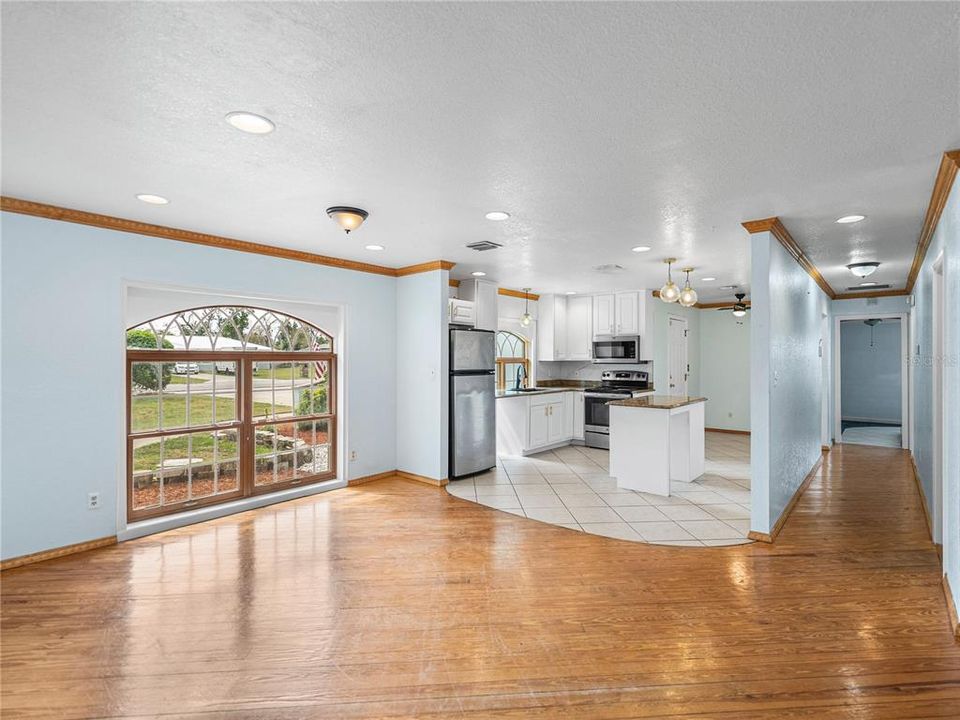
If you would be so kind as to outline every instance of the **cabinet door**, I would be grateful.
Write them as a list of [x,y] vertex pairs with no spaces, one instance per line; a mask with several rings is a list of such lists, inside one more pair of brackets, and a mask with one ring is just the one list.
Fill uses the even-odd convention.
[[616,335],[640,335],[639,318],[639,296],[638,292],[624,292],[616,294]]
[[570,438],[567,431],[566,416],[564,409],[564,400],[562,398],[549,402],[547,415],[548,423],[548,442],[553,444]]
[[572,429],[571,436],[575,439],[584,440],[584,392],[574,392],[569,394],[573,396],[572,409]]
[[615,334],[615,296],[611,294],[609,295],[597,295],[593,297],[593,333],[595,336]]
[[549,433],[550,429],[549,424],[549,404],[543,403],[541,404],[531,404],[529,418],[529,447],[526,449],[532,449],[549,444]]
[[572,297],[567,300],[566,327],[567,342],[566,349],[566,359],[571,360],[591,360],[592,352],[593,324],[592,299],[589,295],[581,297]]
[[482,330],[496,331],[498,327],[498,311],[497,307],[498,297],[498,291],[496,283],[480,280],[476,280],[475,313],[475,328]]

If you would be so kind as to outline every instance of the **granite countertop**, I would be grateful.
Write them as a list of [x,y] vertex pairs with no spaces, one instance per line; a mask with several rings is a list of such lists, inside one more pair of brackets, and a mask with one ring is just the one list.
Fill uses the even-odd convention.
[[627,399],[611,401],[608,405],[638,408],[662,409],[669,410],[706,401],[706,397],[675,396],[667,395],[649,395],[649,396]]
[[547,388],[582,389],[587,389],[600,386],[601,383],[595,380],[558,379],[545,379],[539,382],[538,387]]
[[570,390],[572,388],[558,387],[539,387],[523,391],[517,391],[510,389],[498,389],[496,392],[496,398],[513,397],[519,397],[532,396],[546,394],[553,394],[562,393]]

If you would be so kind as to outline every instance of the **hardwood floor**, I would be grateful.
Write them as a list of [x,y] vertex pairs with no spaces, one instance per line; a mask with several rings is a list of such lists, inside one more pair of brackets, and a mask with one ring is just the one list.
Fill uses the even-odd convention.
[[442,490],[396,479],[372,482],[2,574],[2,705],[4,718],[150,717],[232,719],[419,717],[423,718],[827,718],[960,718],[960,649],[950,631],[934,548],[927,535],[907,455],[899,450],[845,445],[832,451],[775,542],[723,548],[654,546],[603,538],[532,521],[454,498]]

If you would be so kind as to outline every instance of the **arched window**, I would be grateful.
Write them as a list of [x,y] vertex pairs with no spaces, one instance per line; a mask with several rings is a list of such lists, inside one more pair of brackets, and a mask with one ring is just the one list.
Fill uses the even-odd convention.
[[528,341],[521,336],[512,332],[500,330],[496,335],[496,356],[497,384],[499,388],[514,387],[518,370],[522,366],[525,375],[529,377]]
[[216,306],[191,309],[150,320],[127,330],[127,396],[128,520],[137,520],[330,479],[336,473],[336,357],[331,336],[303,320],[274,311],[246,306]]

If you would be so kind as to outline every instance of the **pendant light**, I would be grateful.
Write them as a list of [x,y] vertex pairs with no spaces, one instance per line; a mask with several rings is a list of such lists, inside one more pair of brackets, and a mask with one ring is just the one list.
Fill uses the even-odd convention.
[[529,295],[531,288],[523,288],[525,299],[525,310],[520,319],[520,324],[525,327],[529,327],[532,321],[532,316],[529,312]]
[[689,279],[689,274],[695,269],[689,267],[681,269],[686,275],[685,285],[679,296],[679,303],[685,307],[691,307],[696,304],[698,297],[696,291],[691,287]]
[[668,258],[662,261],[668,265],[668,277],[667,281],[661,288],[659,294],[661,301],[668,303],[676,302],[680,296],[680,289],[672,280],[671,267],[673,262],[676,262],[676,258]]
[[328,216],[332,219],[348,234],[353,230],[358,229],[368,216],[368,212],[362,209],[348,206],[335,206],[327,209]]

